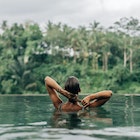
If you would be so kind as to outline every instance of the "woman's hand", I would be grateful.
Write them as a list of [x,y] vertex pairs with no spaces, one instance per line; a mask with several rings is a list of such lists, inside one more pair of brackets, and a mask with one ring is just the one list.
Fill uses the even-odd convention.
[[82,100],[78,99],[78,95],[77,94],[73,94],[64,89],[61,88],[57,90],[57,91],[66,97],[70,100],[74,102],[79,101],[77,102],[82,102],[80,101]]
[[74,102],[80,101],[81,102],[78,98],[78,95],[70,93],[69,94],[69,99]]
[[77,101],[77,95],[71,93],[66,90],[61,88],[61,89],[58,90],[59,94],[60,93],[69,99],[75,101]]
[[84,98],[81,102],[84,107],[88,107],[90,104],[90,96],[89,98],[88,96]]

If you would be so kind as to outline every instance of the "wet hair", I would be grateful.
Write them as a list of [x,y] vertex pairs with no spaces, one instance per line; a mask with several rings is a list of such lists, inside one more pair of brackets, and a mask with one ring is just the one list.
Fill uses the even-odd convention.
[[80,86],[79,82],[77,78],[73,76],[70,76],[67,80],[65,84],[65,90],[66,90],[71,93],[75,94],[79,94],[77,93],[80,92]]

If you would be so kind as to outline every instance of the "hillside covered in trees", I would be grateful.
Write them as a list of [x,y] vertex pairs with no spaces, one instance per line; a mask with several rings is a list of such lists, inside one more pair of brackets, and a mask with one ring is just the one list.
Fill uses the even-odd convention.
[[89,93],[107,89],[111,89],[115,93],[140,93],[140,48],[140,23],[138,19],[131,17],[129,18],[123,18],[116,22],[110,27],[106,29],[97,22],[90,23],[88,27],[81,26],[74,28],[67,25],[63,25],[62,23],[54,24],[51,22],[46,23],[46,26],[42,29],[37,23],[29,22],[22,24],[15,23],[9,26],[7,21],[3,21],[0,26],[0,88],[1,94],[38,94],[47,93],[44,84],[44,79],[46,75],[53,77],[62,86],[68,76],[73,75],[78,77],[81,84],[82,93]]

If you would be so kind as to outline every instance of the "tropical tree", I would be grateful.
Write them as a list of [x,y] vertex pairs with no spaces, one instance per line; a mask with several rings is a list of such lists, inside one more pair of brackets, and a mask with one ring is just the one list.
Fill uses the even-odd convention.
[[101,31],[101,27],[100,26],[99,27],[100,23],[95,21],[92,23],[90,23],[89,28],[89,36],[87,42],[88,40],[88,48],[90,51],[91,56],[92,58],[92,62],[93,70],[98,70],[99,60],[100,56],[101,57],[99,45],[100,37],[102,33]]
[[[117,28],[117,31],[122,34],[123,32],[123,39],[122,37],[124,44],[124,67],[126,67],[126,64],[129,57],[130,72],[133,72],[133,50],[134,52],[133,39],[134,37],[139,35],[140,28],[139,21],[138,19],[131,17],[130,19],[126,18],[121,18],[120,21],[116,22],[115,23],[115,28]],[[129,56],[127,57],[127,50],[129,50],[129,54],[128,54]],[[129,43],[127,42],[126,44],[127,39],[129,39]]]

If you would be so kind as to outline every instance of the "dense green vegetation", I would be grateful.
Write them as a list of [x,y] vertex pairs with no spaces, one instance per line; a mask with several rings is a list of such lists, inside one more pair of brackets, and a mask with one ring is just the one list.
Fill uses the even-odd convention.
[[140,80],[140,32],[140,23],[138,19],[132,17],[130,18],[123,18],[116,22],[110,27],[106,29],[97,22],[95,21],[87,27],[81,26],[74,28],[60,23],[56,24],[49,22],[47,23],[45,28],[42,29],[37,23],[31,22],[27,22],[23,24],[19,24],[15,23],[9,26],[6,20],[2,22],[0,28],[0,94],[10,94],[47,93],[44,84],[44,79],[47,74],[55,79],[63,86],[66,78],[71,75],[77,76],[81,82],[82,93],[96,92],[100,90],[109,89],[116,93],[140,93],[140,88],[139,84]]

